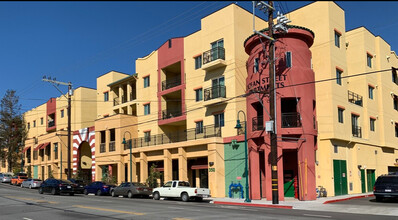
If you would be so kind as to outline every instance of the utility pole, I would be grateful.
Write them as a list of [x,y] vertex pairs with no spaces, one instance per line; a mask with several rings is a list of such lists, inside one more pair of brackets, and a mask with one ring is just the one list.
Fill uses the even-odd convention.
[[[45,81],[52,83],[52,84],[57,90],[61,92],[61,93],[65,98],[65,96],[62,92],[57,86],[58,85],[67,85],[68,87],[68,97],[66,97],[68,101],[67,113],[68,117],[68,126],[67,130],[68,134],[67,133],[68,138],[67,143],[67,166],[68,168],[67,179],[70,179],[71,177],[71,130],[71,100],[72,90],[72,86],[71,82],[68,82],[68,83],[56,81],[56,79],[51,79],[51,77],[46,78],[45,75],[42,80]],[[61,171],[61,176],[62,174],[62,169]]]
[[[274,126],[273,132],[270,132],[271,157],[272,187],[272,204],[279,204],[278,185],[278,181],[277,158],[277,129],[276,112],[275,107],[276,109],[276,101],[275,78],[275,46],[274,41],[270,41],[269,46],[269,57],[270,61],[269,70],[269,80],[270,78],[269,87],[269,101],[270,99],[269,105],[270,114],[273,121],[273,128]],[[273,10],[271,9],[273,6],[273,1],[269,1],[268,16],[268,36],[273,39]]]

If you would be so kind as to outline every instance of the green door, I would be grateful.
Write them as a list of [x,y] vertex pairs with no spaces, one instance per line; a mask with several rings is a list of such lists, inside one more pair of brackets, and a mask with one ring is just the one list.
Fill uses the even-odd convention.
[[333,160],[334,178],[334,182],[335,196],[348,194],[347,181],[347,176],[346,161],[344,160]]
[[361,169],[361,185],[362,193],[366,193],[366,183],[365,174],[365,170],[363,169]]
[[367,188],[368,192],[372,192],[373,191],[373,187],[375,183],[375,170],[366,170],[367,176]]
[[36,178],[37,180],[38,176],[38,167],[36,164],[33,168],[33,178]]
[[294,174],[293,170],[284,170],[284,196],[287,197],[293,197],[295,196],[294,181]]

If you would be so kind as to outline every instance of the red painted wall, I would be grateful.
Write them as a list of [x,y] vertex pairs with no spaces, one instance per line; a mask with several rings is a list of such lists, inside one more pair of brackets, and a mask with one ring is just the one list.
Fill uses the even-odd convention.
[[[56,100],[55,98],[51,98],[47,101],[46,106],[46,116],[47,116],[45,120],[46,125],[47,127],[46,131],[54,129],[56,127]],[[54,122],[55,126],[54,126],[50,128],[48,128],[48,115],[52,114],[55,113],[54,118]]]
[[[316,185],[315,180],[315,142],[318,131],[314,128],[313,121],[316,114],[314,105],[315,101],[315,85],[312,83],[301,85],[296,85],[314,81],[314,73],[311,67],[311,52],[309,49],[313,42],[314,37],[310,31],[299,28],[290,28],[288,34],[278,35],[274,36],[278,39],[275,43],[275,56],[276,60],[275,64],[276,82],[276,108],[278,147],[278,184],[279,200],[284,201],[283,174],[284,169],[294,169],[295,174],[298,178],[299,200],[316,200],[315,189]],[[269,105],[268,96],[263,93],[255,93],[247,96],[248,140],[250,166],[250,194],[252,199],[260,199],[265,196],[268,200],[272,200],[271,174],[270,160],[268,160],[270,152],[270,145],[269,134],[263,130],[259,131],[253,131],[252,126],[252,118],[257,117],[257,112],[252,104],[262,100],[264,108],[262,108],[264,121],[263,123],[265,128],[265,121],[269,121]],[[248,76],[246,80],[246,90],[267,91],[267,87],[269,82],[268,42],[265,38],[255,35],[248,39],[245,43],[245,50],[249,57],[247,63],[247,68]],[[282,128],[281,105],[281,98],[286,98],[299,99],[297,106],[297,111],[301,116],[301,126],[297,127]],[[301,137],[297,142],[291,142],[281,141],[281,135],[297,135]],[[283,151],[292,150],[297,153],[294,162],[290,162],[286,153],[286,161],[284,161]],[[292,55],[292,67],[286,68],[286,54],[289,50]],[[265,180],[263,177],[260,185],[260,161],[265,164]],[[254,59],[259,58],[259,65],[258,72],[254,74]],[[263,195],[260,195],[260,186],[263,188]],[[260,154],[260,151],[264,151],[264,154]],[[264,155],[264,158],[260,158],[260,155]]]
[[[158,50],[158,81],[159,79],[158,86],[158,106],[159,112],[158,110],[159,125],[161,125],[177,121],[186,120],[186,115],[184,114],[186,110],[185,105],[185,78],[184,55],[184,38],[170,38],[171,43],[171,47],[169,47],[169,41],[166,41]],[[179,117],[172,118],[164,120],[159,120],[162,118],[162,114],[161,103],[161,96],[168,93],[176,91],[177,90],[181,90],[181,94],[182,108],[183,115]],[[181,71],[181,85],[174,87],[164,91],[162,91],[162,84],[161,79],[162,69],[177,62],[180,62],[181,66],[180,65]]]

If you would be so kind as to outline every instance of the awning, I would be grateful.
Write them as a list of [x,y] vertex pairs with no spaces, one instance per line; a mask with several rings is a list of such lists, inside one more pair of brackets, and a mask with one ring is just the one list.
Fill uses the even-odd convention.
[[34,151],[38,151],[43,144],[39,144],[34,150]]
[[204,165],[192,165],[191,168],[193,170],[204,169],[208,169],[208,165],[206,164]]
[[39,149],[39,150],[44,149],[51,143],[49,142],[45,142],[47,143],[42,144],[40,148]]
[[27,146],[29,147],[25,147],[22,151],[22,153],[25,153],[27,150],[31,148],[31,146]]

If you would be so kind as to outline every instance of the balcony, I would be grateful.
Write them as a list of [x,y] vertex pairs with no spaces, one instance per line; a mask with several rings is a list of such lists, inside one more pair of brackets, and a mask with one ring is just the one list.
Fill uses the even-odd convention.
[[359,106],[363,106],[362,97],[362,96],[355,93],[351,91],[348,91],[348,101]]
[[119,100],[118,99],[120,98],[117,97],[113,99],[113,106],[115,106],[119,105]]
[[123,95],[122,96],[122,103],[126,103],[127,101],[127,96]]
[[252,131],[259,131],[264,129],[263,116],[260,116],[252,118]]
[[174,77],[170,79],[162,81],[162,91],[166,90],[170,88],[177,87],[175,86],[181,85],[181,77],[179,76],[175,77]]
[[53,120],[51,121],[49,121],[48,124],[48,128],[51,128],[55,126],[55,121]]
[[225,57],[225,49],[222,47],[217,47],[205,52],[204,52],[202,56],[203,60],[203,64],[202,69],[208,71],[208,70],[212,70],[221,67],[226,66]]
[[362,138],[361,129],[362,128],[358,126],[354,126],[353,124],[352,129],[352,133],[353,137],[355,137]]
[[115,141],[110,141],[109,144],[109,152],[115,151]]
[[130,101],[132,101],[136,99],[136,94],[132,92],[130,92]]
[[175,111],[171,111],[166,109],[167,110],[163,110],[162,113],[162,120],[163,120],[176,117],[181,116],[182,116],[182,111],[180,110]]
[[208,138],[215,137],[221,137],[221,127],[215,127],[213,124],[208,126],[204,126],[203,129],[197,130],[199,129],[193,128],[178,132],[174,132],[167,134],[162,134],[154,135],[147,137],[136,138],[131,141],[133,141],[132,146],[134,148],[144,147],[149,146],[160,145],[179,142]]
[[302,126],[300,117],[300,113],[296,112],[292,112],[290,113],[283,113],[281,114],[282,124],[282,128],[289,128],[300,127]]
[[204,91],[204,104],[205,106],[214,104],[225,101],[226,95],[226,87],[222,85],[218,85],[220,86],[215,86],[208,88],[207,87]]

